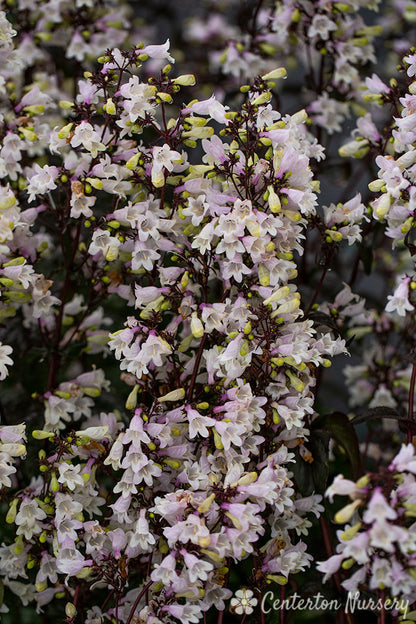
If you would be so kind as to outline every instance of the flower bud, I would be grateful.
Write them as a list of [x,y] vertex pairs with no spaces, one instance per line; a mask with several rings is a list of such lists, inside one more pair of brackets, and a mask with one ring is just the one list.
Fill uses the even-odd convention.
[[357,523],[350,527],[345,531],[341,534],[341,539],[345,541],[347,541],[353,538],[360,529],[362,525],[362,523],[361,522],[357,522]]
[[287,584],[288,580],[285,576],[281,575],[267,575],[267,579],[276,583],[279,585],[283,586]]
[[285,297],[290,293],[290,290],[289,286],[283,286],[277,290],[272,293],[268,298],[263,301],[263,305],[266,305],[279,301]]
[[384,193],[379,199],[372,203],[373,208],[375,215],[378,220],[382,220],[386,216],[390,209],[391,204],[391,200],[390,193]]
[[234,526],[234,527],[240,531],[244,530],[243,529],[243,527],[240,521],[233,515],[228,511],[227,511],[223,514],[226,516],[230,519]]
[[59,107],[63,109],[64,110],[70,110],[73,106],[73,102],[64,100],[60,100],[59,103]]
[[273,186],[269,185],[267,188],[268,192],[268,199],[269,207],[272,213],[276,213],[280,211],[281,209],[281,202],[279,197],[274,190]]
[[197,509],[199,513],[206,513],[210,508],[215,499],[215,493],[212,493],[201,503]]
[[183,339],[180,343],[177,350],[182,353],[186,353],[190,347],[191,344],[194,338],[193,334],[191,333]]
[[178,470],[182,465],[182,463],[178,460],[170,458],[164,458],[163,461],[164,464],[172,468],[173,469]]
[[110,436],[109,435],[109,427],[106,425],[104,426],[89,427],[83,430],[79,430],[75,432],[77,436],[81,436],[86,437],[90,439],[98,441]]
[[258,267],[258,271],[259,281],[262,286],[269,286],[270,284],[270,272],[269,270],[264,264],[260,263]]
[[73,123],[72,121],[60,129],[58,133],[58,138],[61,139],[67,139],[70,134],[74,124]]
[[59,483],[56,476],[55,472],[52,472],[51,477],[50,485],[50,489],[54,492],[58,492],[60,488]]
[[136,168],[141,155],[139,152],[130,157],[129,159],[126,163],[126,165],[127,169],[132,170]]
[[339,148],[338,152],[341,157],[349,157],[362,158],[368,153],[369,149],[368,139],[363,139],[361,140],[355,140],[347,143]]
[[77,610],[75,606],[72,602],[67,602],[65,606],[65,613],[68,618],[72,618],[76,617],[77,613]]
[[210,138],[214,133],[214,129],[210,126],[201,127],[195,126],[191,130],[183,132],[182,135],[183,139],[190,138],[203,139]]
[[196,81],[195,76],[192,74],[185,74],[173,79],[172,82],[175,84],[183,86],[191,86],[195,85]]
[[342,524],[348,522],[355,512],[357,508],[361,505],[361,499],[357,499],[340,510],[335,514],[334,521],[338,524]]
[[13,524],[15,520],[17,513],[17,506],[19,501],[16,497],[11,503],[8,511],[6,517],[6,523],[11,524]]
[[110,245],[106,254],[105,257],[108,262],[113,261],[118,258],[119,252],[119,246],[117,245]]
[[305,385],[296,375],[289,370],[285,370],[285,374],[289,379],[291,385],[296,391],[300,393],[303,392]]
[[271,93],[268,91],[263,93],[258,96],[251,102],[253,106],[257,106],[265,104],[269,102],[271,98]]
[[167,93],[163,92],[157,92],[156,95],[162,102],[170,104],[173,100],[171,95]]
[[86,180],[92,187],[98,190],[102,190],[103,188],[103,183],[101,179],[97,178],[95,178],[87,177]]
[[47,588],[47,581],[45,580],[43,581],[38,581],[35,583],[35,587],[37,592],[42,592],[46,590]]
[[252,483],[257,480],[258,476],[257,472],[253,471],[242,476],[236,483],[237,486],[241,486],[248,485]]
[[203,325],[201,321],[198,317],[196,312],[193,312],[191,316],[191,321],[190,326],[192,334],[195,338],[201,338],[204,334],[204,329]]
[[214,561],[217,562],[223,562],[224,560],[224,558],[219,556],[220,555],[216,552],[205,548],[201,548],[201,552],[206,555]]
[[212,429],[214,438],[214,442],[216,449],[221,450],[224,448],[222,442],[221,438],[219,434],[215,428]]
[[368,186],[369,190],[373,192],[378,192],[382,189],[385,184],[384,180],[380,179],[378,179],[369,183]]
[[32,436],[34,439],[41,440],[49,438],[53,438],[55,436],[54,432],[50,432],[42,430],[33,430],[32,432]]
[[180,388],[172,391],[163,396],[158,398],[158,402],[164,402],[177,401],[183,399],[185,396],[185,392],[184,388]]
[[287,72],[285,68],[284,67],[280,67],[275,69],[274,69],[262,76],[262,80],[273,80],[277,79],[284,78],[287,76]]
[[240,355],[241,357],[245,357],[249,352],[249,342],[248,340],[244,340],[240,349]]
[[45,109],[43,105],[39,104],[35,104],[33,105],[25,106],[23,110],[26,112],[30,115],[38,115],[43,114],[43,113]]
[[135,385],[128,397],[125,404],[126,409],[130,410],[135,409],[135,408],[137,404],[137,396],[140,385]]
[[26,448],[24,444],[14,443],[5,443],[0,446],[0,451],[14,457],[20,457],[26,454]]

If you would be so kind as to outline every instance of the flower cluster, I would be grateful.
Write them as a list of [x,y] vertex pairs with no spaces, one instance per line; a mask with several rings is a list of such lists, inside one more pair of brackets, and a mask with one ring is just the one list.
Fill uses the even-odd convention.
[[355,483],[339,475],[328,489],[326,494],[332,501],[333,495],[349,496],[352,502],[337,512],[334,520],[340,524],[351,521],[338,535],[337,553],[318,565],[318,569],[325,574],[324,581],[341,569],[345,570],[349,577],[341,583],[346,590],[353,591],[365,587],[371,590],[383,590],[393,597],[399,597],[412,603],[415,596],[414,559],[415,544],[414,499],[416,483],[415,478],[416,465],[415,460],[415,450],[412,444],[404,445],[388,467],[379,473],[368,473]]
[[[172,52],[165,33],[158,44],[148,43],[150,31],[141,23],[138,37],[129,3],[10,0],[0,16],[0,522],[5,528],[0,554],[1,614],[13,614],[13,594],[43,617],[96,624],[223,622],[226,612],[266,620],[260,606],[267,590],[275,585],[281,596],[316,575],[315,558],[326,579],[334,575],[338,591],[365,589],[414,602],[414,426],[416,363],[414,355],[416,291],[413,233],[416,223],[415,50],[403,50],[397,79],[367,71],[376,58],[375,38],[381,34],[397,50],[394,27],[399,19],[411,40],[412,10],[364,2],[210,2],[187,22],[179,46],[197,40],[196,56]],[[353,501],[334,516],[338,523],[353,522],[340,534],[335,556],[323,498],[330,467],[337,474],[339,457],[357,477],[364,465],[371,471],[357,481],[338,475],[326,494],[348,494]],[[367,26],[361,9],[384,10],[373,26]],[[343,134],[345,118],[359,116],[348,143]],[[301,101],[293,69],[294,57],[302,76]],[[340,397],[334,396],[341,383],[340,366],[347,381]],[[364,437],[354,431],[355,423],[366,423]],[[326,552],[317,552],[319,526]],[[345,145],[334,150],[335,134]]]

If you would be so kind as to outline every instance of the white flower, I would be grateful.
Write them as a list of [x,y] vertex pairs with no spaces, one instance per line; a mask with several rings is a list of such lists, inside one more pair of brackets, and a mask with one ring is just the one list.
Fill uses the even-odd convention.
[[174,63],[175,61],[173,57],[169,53],[170,44],[170,40],[168,38],[164,44],[154,45],[149,45],[141,49],[138,49],[137,52],[140,55],[144,54],[151,58],[161,60],[166,60],[170,63]]
[[329,32],[337,29],[337,25],[325,15],[316,13],[314,16],[311,25],[308,30],[308,37],[311,38],[317,36],[326,41],[329,37]]
[[80,474],[81,465],[79,464],[75,466],[66,462],[64,462],[59,465],[59,473],[58,482],[59,482],[67,486],[70,490],[74,490],[77,485],[84,487],[84,482]]
[[16,532],[18,536],[23,534],[28,541],[35,534],[41,533],[42,527],[38,521],[46,518],[46,513],[40,508],[36,500],[24,499],[21,504],[19,511],[16,516],[15,523],[18,527]]
[[0,455],[0,490],[3,485],[6,487],[11,487],[12,483],[9,475],[16,473],[16,468],[8,463],[11,460],[8,454],[1,452]]
[[154,186],[159,187],[163,186],[164,178],[163,170],[164,168],[171,172],[172,172],[174,165],[180,163],[182,160],[182,156],[176,150],[171,150],[168,144],[165,144],[161,147],[153,147],[153,160],[151,176]]
[[102,230],[98,228],[93,234],[91,243],[88,250],[89,254],[94,255],[100,252],[104,255],[107,260],[113,260],[117,257],[118,253],[118,249],[120,245],[120,240],[117,238],[110,235],[108,231]]
[[44,167],[41,167],[35,162],[32,172],[27,188],[27,192],[29,193],[29,202],[32,202],[38,194],[43,194],[56,188],[55,180],[57,179],[59,172],[57,167],[45,165]]
[[72,147],[77,147],[81,145],[85,148],[84,149],[91,153],[92,157],[95,158],[99,151],[104,151],[107,147],[102,143],[98,134],[90,123],[83,121],[76,127],[70,143]]
[[388,296],[388,302],[385,308],[386,312],[396,312],[400,316],[405,316],[407,311],[413,311],[414,307],[409,301],[409,285],[411,278],[406,276],[401,282],[394,292],[394,294]]
[[5,379],[8,374],[7,366],[13,365],[13,360],[8,356],[13,352],[13,348],[7,345],[3,345],[0,341],[0,381]]
[[120,92],[126,100],[123,104],[124,108],[128,114],[131,122],[135,122],[139,116],[144,119],[147,113],[152,114],[155,109],[156,105],[154,98],[156,94],[156,88],[146,83],[140,83],[138,76],[133,76],[126,84],[121,87]]
[[257,605],[258,601],[257,599],[253,597],[253,593],[250,589],[242,588],[244,589],[237,590],[235,594],[235,598],[231,598],[231,606],[233,611],[239,615],[244,614],[249,614],[253,613],[253,608]]

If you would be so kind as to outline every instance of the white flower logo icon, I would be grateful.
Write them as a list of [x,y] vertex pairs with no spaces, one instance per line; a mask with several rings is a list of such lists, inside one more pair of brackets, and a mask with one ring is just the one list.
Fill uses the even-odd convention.
[[257,599],[253,597],[253,592],[248,589],[244,588],[236,591],[235,596],[231,600],[231,607],[234,612],[240,615],[243,614],[250,614],[253,612],[253,608],[257,605],[258,601]]

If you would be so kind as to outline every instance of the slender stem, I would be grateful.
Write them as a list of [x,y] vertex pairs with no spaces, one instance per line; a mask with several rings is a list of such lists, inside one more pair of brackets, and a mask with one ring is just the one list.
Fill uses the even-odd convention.
[[117,592],[115,600],[115,614],[116,624],[119,624],[118,610],[119,606],[119,593]]
[[285,597],[285,585],[282,585],[280,589],[280,601],[281,606],[280,613],[280,617],[279,624],[285,624],[285,601],[284,603]]
[[[70,259],[66,268],[64,281],[60,295],[60,305],[56,319],[54,335],[52,345],[52,356],[50,361],[48,377],[48,390],[52,390],[56,387],[61,359],[61,351],[59,346],[60,344],[62,327],[64,312],[64,307],[70,293],[71,280],[73,277],[73,268],[76,252],[78,248],[81,231],[82,222],[79,222],[74,240]],[[62,248],[63,256],[64,257],[65,250]]]
[[322,273],[321,277],[311,301],[306,312],[306,316],[309,313],[316,301],[322,288],[323,283],[327,273],[330,268],[331,262],[333,258],[335,252],[335,248],[333,248],[330,253],[325,266]]
[[[150,576],[153,553],[150,553],[148,562],[147,567],[147,576],[151,577]],[[145,593],[145,600],[147,606],[149,603],[149,595],[148,588]]]
[[[327,557],[331,557],[334,553],[333,548],[330,532],[329,525],[327,519],[322,516],[319,518],[320,526],[323,538],[325,550]],[[337,589],[340,593],[343,591],[342,588],[339,574],[338,572],[334,574],[334,579]]]
[[385,595],[384,591],[381,591],[381,610],[379,618],[379,624],[384,624],[386,623],[386,619],[385,604],[384,606],[385,600]]
[[[225,611],[223,610],[219,612],[219,613],[217,621],[217,624],[223,624],[224,614]],[[225,580],[224,587],[227,587],[229,580],[229,576],[230,572],[228,571],[226,575]],[[231,566],[228,559],[226,559],[226,563],[227,565],[229,571]]]
[[[411,375],[409,392],[408,407],[408,419],[409,423],[413,423],[413,417],[414,395],[415,390],[416,372],[416,366],[414,363],[412,366],[412,371]],[[412,430],[409,425],[407,432],[407,442],[410,443],[412,442]]]
[[114,589],[112,590],[111,590],[105,599],[100,609],[102,612],[103,610],[113,595],[115,591]]
[[202,356],[205,343],[208,334],[204,334],[201,340],[200,344],[196,358],[194,367],[187,396],[188,402],[192,401],[192,396],[198,371],[200,362]]
[[154,581],[150,580],[138,595],[129,614],[126,624],[131,624],[134,614],[139,603],[144,594],[148,591],[153,582]]
[[5,425],[7,425],[8,424],[6,418],[5,411],[1,402],[1,399],[0,402],[0,424]]

